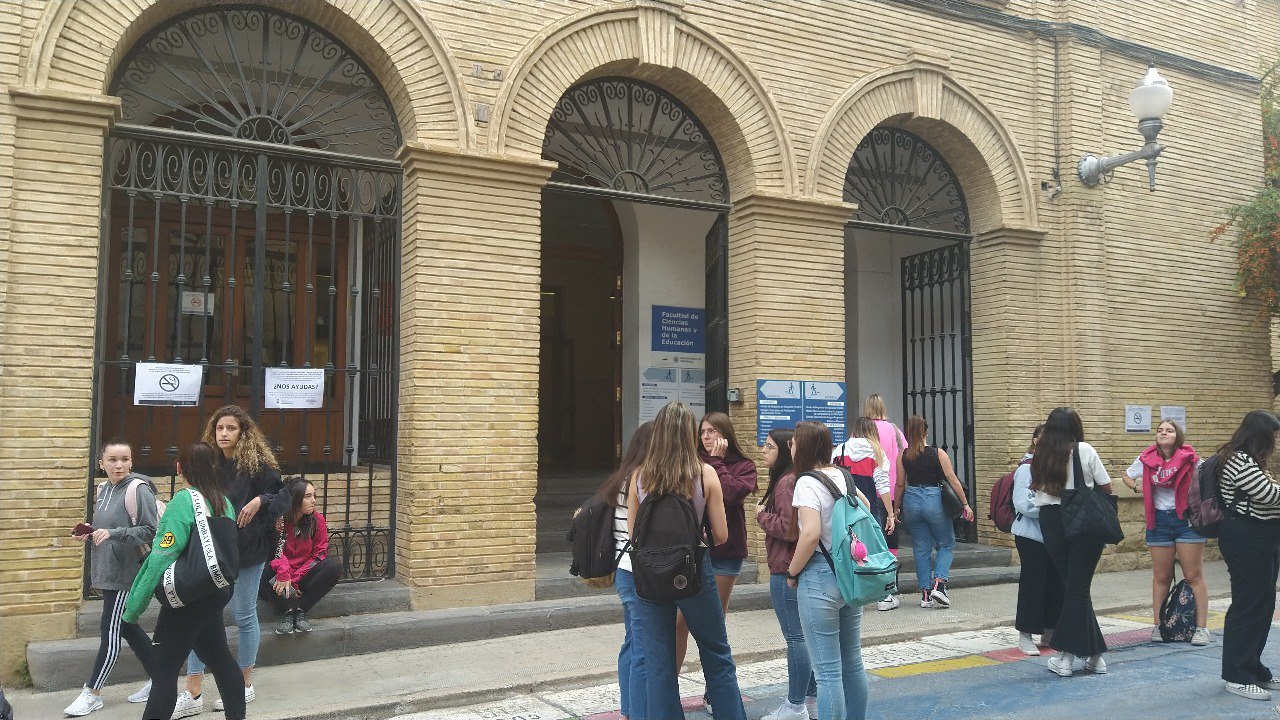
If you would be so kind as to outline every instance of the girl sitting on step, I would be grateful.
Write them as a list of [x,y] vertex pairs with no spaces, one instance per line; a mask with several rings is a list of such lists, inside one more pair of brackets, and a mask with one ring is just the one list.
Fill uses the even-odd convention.
[[316,510],[316,496],[314,486],[303,478],[293,478],[285,485],[291,499],[291,510],[276,522],[281,534],[276,558],[269,563],[274,575],[264,578],[264,585],[270,588],[272,597],[276,598],[281,617],[276,629],[276,634],[305,633],[313,630],[307,614],[336,584],[341,574],[341,566],[328,555],[329,539],[326,522],[322,514]]

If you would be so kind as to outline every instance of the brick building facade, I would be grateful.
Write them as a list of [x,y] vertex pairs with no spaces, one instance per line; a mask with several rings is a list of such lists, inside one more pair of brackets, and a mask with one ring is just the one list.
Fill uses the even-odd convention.
[[[1262,176],[1258,67],[1274,53],[1280,14],[1274,1],[1121,3],[961,0],[759,2],[672,0],[460,2],[330,0],[211,3],[188,0],[4,0],[0,40],[0,429],[0,672],[13,672],[28,640],[70,637],[83,595],[83,549],[66,532],[84,517],[92,486],[93,446],[108,434],[124,434],[138,446],[140,463],[160,476],[177,443],[194,440],[202,416],[224,401],[259,404],[265,366],[325,367],[327,400],[311,417],[263,411],[287,467],[324,477],[325,501],[345,514],[348,553],[409,585],[419,609],[532,600],[539,519],[534,498],[577,493],[569,477],[595,478],[644,414],[636,377],[656,360],[633,352],[648,341],[646,307],[665,292],[634,268],[647,249],[684,231],[700,283],[704,252],[723,234],[722,275],[704,274],[725,307],[708,311],[707,407],[726,405],[741,438],[755,437],[757,379],[847,380],[852,408],[871,390],[893,399],[899,423],[911,388],[875,379],[901,377],[907,336],[956,334],[970,364],[950,381],[964,399],[949,431],[980,497],[1018,454],[1030,427],[1059,403],[1076,406],[1108,465],[1121,470],[1150,439],[1123,433],[1125,404],[1185,406],[1192,442],[1216,447],[1246,409],[1271,405],[1269,332],[1233,289],[1234,251],[1207,238],[1226,206],[1250,196]],[[583,188],[591,172],[547,150],[552,117],[571,116],[572,91],[598,81],[629,88],[636,108],[686,113],[698,131],[671,146],[707,144],[710,195],[689,200],[655,189],[654,177]],[[901,165],[853,176],[851,158],[877,128],[945,166],[939,187],[957,187],[965,223],[944,230],[887,217],[855,222],[857,178],[922,183]],[[880,314],[904,318],[898,264],[911,253],[963,247],[963,320],[939,330],[904,322],[892,341],[873,348]],[[1074,179],[1080,154],[1127,151],[1140,142],[1126,97],[1152,61],[1175,89],[1154,194],[1138,164],[1091,190]],[[254,98],[185,97],[213,120],[240,119],[220,131],[180,125],[187,108],[157,100],[158,68],[215,86],[295,85],[287,100],[321,116],[316,134]],[[198,408],[137,410],[128,401],[134,363],[151,359],[208,365]],[[587,337],[572,336],[581,272],[551,288],[548,258],[619,273],[589,314],[613,318],[613,345],[586,357]],[[236,195],[258,177],[200,168],[183,147],[258,167],[312,168],[307,200],[257,201]],[[207,56],[195,50],[216,36],[272,36],[298,54]],[[638,141],[631,125],[600,141],[583,115],[565,127],[599,154]],[[342,186],[376,188],[342,209],[311,176],[351,172]],[[185,158],[172,186],[129,184],[160,158]],[[370,103],[358,114],[304,100],[337,87]],[[1143,561],[1135,533],[1107,562],[1117,568]],[[575,466],[592,444],[609,446],[592,468]],[[669,304],[696,307],[707,288],[697,287]],[[232,190],[191,190],[198,172]],[[599,414],[574,414],[594,397],[612,397]],[[551,411],[550,387],[574,406]],[[281,283],[267,288],[274,262],[283,262]],[[290,139],[246,132],[270,125]],[[978,538],[1002,543],[981,520]],[[380,129],[355,138],[376,114]],[[586,366],[614,369],[593,380]]]

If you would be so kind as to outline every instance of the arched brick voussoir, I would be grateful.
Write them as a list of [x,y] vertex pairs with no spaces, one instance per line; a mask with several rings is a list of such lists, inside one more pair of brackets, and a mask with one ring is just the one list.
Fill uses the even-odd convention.
[[964,190],[975,199],[987,199],[987,207],[970,207],[971,214],[984,225],[1036,228],[1038,223],[1034,194],[1024,159],[1010,133],[988,107],[940,67],[927,62],[913,62],[872,73],[847,90],[820,124],[811,160],[804,174],[802,193],[807,196],[841,199],[847,166],[859,143],[873,128],[890,120],[899,125],[942,124],[964,142],[951,143],[955,152],[971,152],[977,157],[947,157],[952,166],[975,168]]
[[540,155],[547,124],[562,95],[578,82],[603,75],[621,75],[653,82],[680,98],[710,131],[726,165],[732,197],[742,197],[756,190],[793,195],[799,185],[792,151],[778,108],[751,68],[720,41],[666,9],[648,6],[634,6],[602,11],[593,9],[577,14],[535,36],[514,61],[511,80],[497,96],[489,150],[499,154]]
[[[474,146],[473,132],[465,110],[469,106],[466,90],[454,70],[457,66],[448,49],[414,0],[319,0],[302,4],[280,0],[259,0],[258,5],[299,15],[319,25],[348,47],[367,64],[390,97],[405,141],[435,142],[465,148]],[[46,88],[97,95],[107,93],[112,77],[127,52],[147,32],[179,14],[212,6],[199,0],[137,0],[133,2],[78,2],[74,0],[52,0],[39,24],[23,72],[25,87]]]

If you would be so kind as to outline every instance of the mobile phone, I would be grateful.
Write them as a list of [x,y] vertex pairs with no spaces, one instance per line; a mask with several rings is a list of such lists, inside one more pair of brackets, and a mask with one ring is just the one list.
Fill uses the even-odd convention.
[[72,535],[77,537],[94,533],[94,528],[87,523],[81,522],[75,526],[72,532]]

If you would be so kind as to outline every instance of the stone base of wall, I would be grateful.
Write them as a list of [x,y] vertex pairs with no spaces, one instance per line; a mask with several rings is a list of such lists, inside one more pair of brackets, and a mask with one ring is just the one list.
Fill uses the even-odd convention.
[[411,599],[413,610],[428,610],[470,606],[481,606],[533,601],[535,596],[535,584],[533,579],[479,583],[474,583],[429,587],[415,587],[411,589]]
[[26,658],[26,647],[31,642],[73,637],[75,633],[76,612],[64,612],[55,614],[10,616],[0,619],[0,683],[12,687],[15,682],[18,668],[24,666]]

